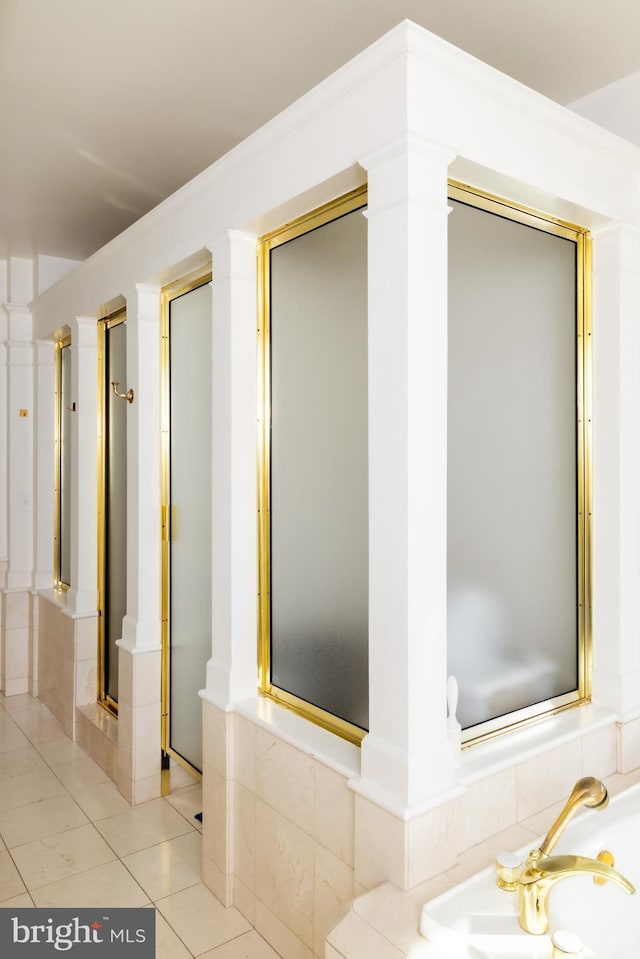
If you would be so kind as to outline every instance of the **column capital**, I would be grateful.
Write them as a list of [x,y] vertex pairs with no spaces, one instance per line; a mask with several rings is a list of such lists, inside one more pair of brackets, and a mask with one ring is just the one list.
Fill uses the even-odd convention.
[[363,168],[369,171],[390,161],[409,154],[416,154],[433,163],[448,166],[455,158],[457,154],[453,149],[430,140],[418,134],[408,131],[401,134],[360,157],[358,161]]
[[212,261],[213,285],[223,282],[232,276],[239,279],[245,279],[255,283],[256,268],[255,263],[255,256],[257,240],[257,235],[231,230],[224,233],[207,246],[212,255]]
[[601,273],[605,271],[640,273],[640,226],[622,222],[614,222],[592,231],[592,235],[594,243],[594,273]]
[[70,326],[71,330],[71,342],[72,346],[87,346],[95,348],[97,341],[97,336],[98,322],[95,316],[87,316],[79,315],[71,318]]
[[160,314],[160,299],[161,289],[159,285],[137,283],[124,294],[127,313],[127,321],[146,321],[157,322]]

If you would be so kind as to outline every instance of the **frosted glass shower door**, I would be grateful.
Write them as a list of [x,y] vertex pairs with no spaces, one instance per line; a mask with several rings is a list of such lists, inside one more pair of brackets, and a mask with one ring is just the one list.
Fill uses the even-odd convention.
[[508,725],[578,701],[583,694],[587,558],[584,502],[587,488],[583,406],[584,240],[579,229],[482,197],[461,189],[450,198],[452,210],[449,220],[448,600],[448,669],[458,680],[460,692],[458,717],[469,737],[491,735]]
[[118,648],[115,642],[122,638],[122,622],[126,612],[127,550],[126,534],[127,524],[127,401],[115,395],[112,384],[117,382],[119,391],[126,390],[126,326],[123,317],[105,324],[103,357],[104,367],[104,449],[104,472],[103,499],[104,503],[102,601],[102,642],[100,700],[115,711],[118,700]]
[[211,308],[211,286],[207,283],[179,296],[169,302],[169,378],[170,440],[169,485],[170,489],[169,684],[169,752],[180,757],[196,770],[202,770],[202,708],[199,692],[205,685],[207,660],[211,657]]

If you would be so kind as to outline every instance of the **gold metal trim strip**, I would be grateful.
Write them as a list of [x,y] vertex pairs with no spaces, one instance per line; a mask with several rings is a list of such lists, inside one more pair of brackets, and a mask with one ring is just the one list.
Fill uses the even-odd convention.
[[[212,281],[212,265],[206,265],[165,286],[160,294],[160,327],[161,343],[160,350],[161,442],[160,446],[161,464],[161,513],[160,520],[161,554],[161,746],[164,753],[178,761],[193,774],[201,779],[201,773],[171,747],[170,652],[171,610],[170,606],[171,584],[171,542],[170,455],[170,306],[172,301]],[[169,777],[165,774],[162,788],[169,788]]]
[[270,600],[270,436],[271,415],[270,398],[271,393],[270,370],[270,250],[367,205],[367,188],[365,184],[309,212],[259,238],[257,249],[258,291],[258,326],[257,337],[258,359],[258,409],[257,413],[258,429],[258,517],[258,669],[260,694],[348,741],[358,745],[368,732],[276,686],[271,683]]
[[54,450],[55,463],[54,476],[54,589],[65,592],[70,588],[70,584],[62,580],[62,504],[61,500],[62,492],[62,383],[62,350],[71,346],[71,336],[67,335],[55,342],[55,350],[54,372],[55,380],[55,417]]
[[126,310],[120,309],[114,313],[98,320],[98,362],[97,379],[98,401],[98,559],[98,651],[97,674],[97,702],[117,719],[118,705],[106,692],[106,650],[105,627],[106,567],[105,559],[106,537],[106,422],[106,331],[126,321]]
[[570,222],[552,216],[493,194],[483,191],[462,182],[451,179],[448,182],[448,194],[449,198],[506,218],[570,240],[575,240],[577,235],[589,235],[588,229]]
[[327,730],[354,744],[359,746],[363,738],[367,735],[367,731],[308,702],[273,685],[269,684],[261,693],[264,697],[271,700]]
[[198,781],[203,782],[203,774],[187,760],[173,748],[169,747],[163,751],[171,758],[193,775]]

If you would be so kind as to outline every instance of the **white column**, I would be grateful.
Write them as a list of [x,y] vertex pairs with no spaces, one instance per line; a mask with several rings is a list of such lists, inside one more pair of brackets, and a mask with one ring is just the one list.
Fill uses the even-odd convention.
[[362,777],[353,785],[358,791],[403,818],[414,816],[454,786],[454,766],[446,728],[447,470],[447,169],[453,155],[411,136],[404,136],[361,161],[368,171],[369,421],[370,624],[369,655],[370,732],[362,744]]
[[8,474],[8,567],[6,584],[8,589],[29,589],[31,585],[33,560],[33,431],[34,415],[32,321],[30,311],[24,307],[5,305],[8,319],[8,445],[7,452]]
[[96,613],[98,601],[97,579],[98,441],[97,414],[98,385],[97,380],[97,325],[95,317],[78,316],[71,320],[71,366],[72,400],[76,405],[76,411],[72,417],[71,446],[71,497],[72,507],[70,519],[70,573],[71,585],[66,597],[66,606],[70,614],[78,616]]
[[137,285],[127,296],[127,336],[126,340],[127,384],[120,384],[120,391],[134,389],[134,400],[127,409],[127,612],[124,618],[122,644],[126,648],[160,649],[161,643],[160,589],[161,571],[160,434],[160,290],[154,286]]
[[54,500],[55,478],[55,429],[56,411],[54,399],[55,395],[55,344],[51,341],[35,341],[35,453],[34,476],[35,500],[34,572],[32,585],[34,590],[51,588],[53,582],[55,505]]
[[207,698],[220,707],[257,694],[257,430],[256,291],[257,277],[255,237],[231,231],[211,246],[213,260],[212,415],[213,442],[212,459],[212,604],[213,641],[212,658],[207,665]]
[[593,697],[595,701],[620,712],[623,719],[640,712],[640,624],[638,618],[638,586],[640,579],[640,394],[638,388],[638,371],[640,367],[640,324],[637,319],[640,300],[640,229],[615,223],[594,235],[593,398]]

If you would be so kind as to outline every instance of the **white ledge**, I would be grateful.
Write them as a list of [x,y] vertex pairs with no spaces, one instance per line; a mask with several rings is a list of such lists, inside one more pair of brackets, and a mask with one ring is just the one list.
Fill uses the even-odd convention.
[[[242,716],[261,728],[298,749],[349,779],[360,775],[360,749],[354,745],[266,698],[256,696],[232,705],[229,710]],[[212,701],[204,689],[200,694],[202,698]]]
[[619,716],[612,711],[593,703],[568,710],[520,730],[509,733],[499,738],[464,749],[462,755],[462,764],[458,778],[459,784],[467,786],[486,777],[529,760],[617,721]]

